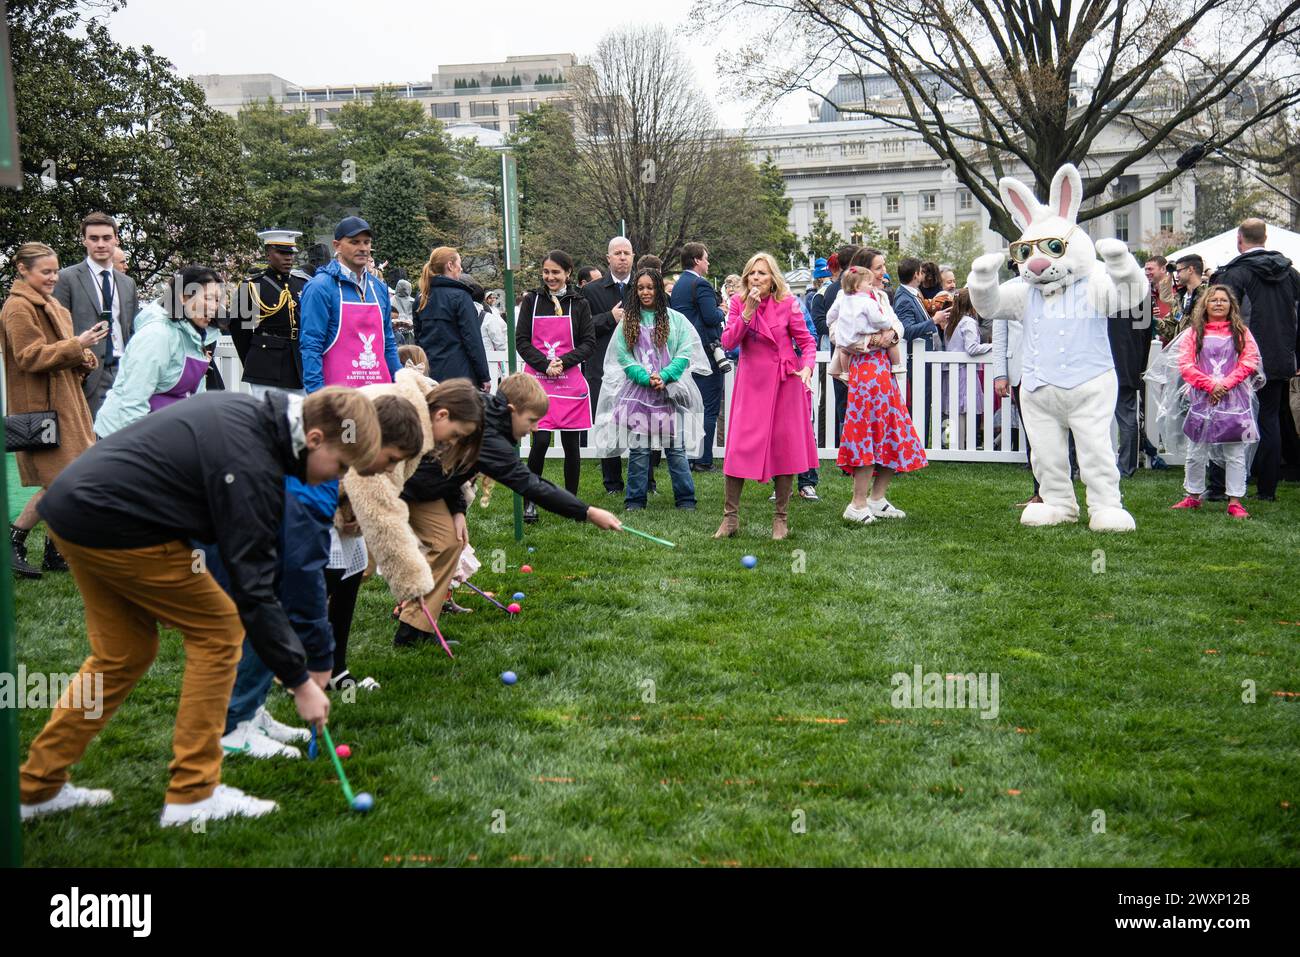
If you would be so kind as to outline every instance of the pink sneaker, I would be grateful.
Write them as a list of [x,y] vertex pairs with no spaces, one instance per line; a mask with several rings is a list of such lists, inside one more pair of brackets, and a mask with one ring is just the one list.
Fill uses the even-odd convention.
[[1237,503],[1229,503],[1227,510],[1228,516],[1237,519],[1243,519],[1251,517],[1244,507]]
[[1182,500],[1170,508],[1173,509],[1199,509],[1202,505],[1201,498],[1192,495],[1188,495]]

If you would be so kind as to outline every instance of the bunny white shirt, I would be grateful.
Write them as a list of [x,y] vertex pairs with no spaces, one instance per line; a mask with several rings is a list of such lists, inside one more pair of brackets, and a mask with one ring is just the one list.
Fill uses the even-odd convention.
[[1046,384],[1069,390],[1115,368],[1109,342],[1107,317],[1099,314],[1089,303],[1087,293],[1090,279],[1085,276],[1067,287],[1049,300],[1037,289],[1030,285],[1024,318],[1024,335],[1022,389],[1031,392]]

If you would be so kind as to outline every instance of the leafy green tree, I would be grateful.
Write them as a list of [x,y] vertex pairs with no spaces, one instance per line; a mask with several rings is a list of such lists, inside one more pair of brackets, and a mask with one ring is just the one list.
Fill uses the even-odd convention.
[[897,255],[897,245],[891,241],[874,220],[864,216],[855,221],[850,229],[850,241],[856,245],[876,249],[886,254],[887,259],[894,259]]
[[1193,232],[1195,241],[1207,239],[1239,226],[1244,219],[1254,217],[1269,218],[1267,212],[1271,198],[1269,191],[1239,170],[1221,169],[1198,173],[1196,180],[1196,201]]
[[[940,223],[923,223],[903,238],[897,254],[913,256],[924,261],[933,261],[943,266],[950,266],[953,270],[959,286],[964,285],[972,262],[985,252],[980,224],[970,221],[966,221],[951,225]],[[891,262],[891,272],[896,272],[896,257]]]
[[823,211],[815,214],[809,233],[803,237],[803,248],[809,258],[827,258],[841,246],[845,244],[845,239],[831,225],[829,219]]
[[518,131],[509,138],[517,163],[520,200],[521,241],[523,264],[521,279],[526,288],[540,281],[540,259],[549,248],[560,248],[571,254],[577,263],[605,266],[604,256],[608,240],[618,232],[618,223],[609,224],[590,200],[594,190],[585,170],[573,161],[577,148],[572,118],[569,114],[544,102],[538,109],[520,117]]
[[114,42],[105,23],[93,16],[119,6],[75,0],[9,0],[7,10],[24,178],[23,190],[0,192],[0,252],[8,256],[23,241],[40,240],[52,246],[66,263],[82,257],[79,222],[89,211],[102,210],[118,218],[134,276],[146,287],[183,262],[204,262],[232,272],[254,248],[262,215],[240,166],[240,145],[235,121],[207,107],[200,87],[175,73],[170,63],[147,47],[137,51]]
[[500,207],[499,203],[500,157],[495,151],[478,145],[474,140],[466,138],[453,141],[452,150],[460,173],[451,198],[449,232],[435,233],[434,243],[457,246],[464,270],[487,289],[500,283],[503,269]]
[[256,202],[265,212],[266,226],[300,230],[310,237],[315,228],[342,217],[345,190],[344,171],[336,137],[314,125],[305,111],[284,111],[270,99],[244,107],[237,116],[244,171]]
[[784,177],[771,157],[767,156],[757,168],[760,192],[759,201],[761,205],[767,230],[758,247],[772,252],[781,263],[786,263],[791,255],[802,257],[803,251],[799,239],[788,226],[788,218],[793,202],[786,194]]
[[439,121],[429,116],[420,102],[399,97],[391,90],[381,89],[368,101],[347,102],[334,119],[337,144],[344,174],[345,196],[352,206],[360,202],[359,183],[370,170],[391,159],[405,159],[428,175],[427,216],[435,227],[444,226],[450,218],[450,195],[454,189],[456,170],[450,139]]
[[374,229],[376,261],[387,262],[390,272],[398,267],[405,268],[409,276],[418,275],[431,247],[432,233],[424,206],[428,191],[427,177],[406,158],[392,158],[370,168],[362,178],[360,213]]

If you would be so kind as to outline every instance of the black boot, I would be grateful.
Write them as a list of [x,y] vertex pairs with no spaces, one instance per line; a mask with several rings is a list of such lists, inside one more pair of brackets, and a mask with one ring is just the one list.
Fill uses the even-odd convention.
[[47,534],[42,567],[44,571],[53,572],[65,572],[69,571],[69,567]]
[[11,524],[12,565],[14,573],[19,576],[30,579],[40,579],[42,575],[41,571],[28,563],[26,556],[26,540],[30,530],[21,529]]
[[407,647],[433,637],[431,633],[427,633],[415,628],[404,622],[399,622],[393,641],[394,647]]

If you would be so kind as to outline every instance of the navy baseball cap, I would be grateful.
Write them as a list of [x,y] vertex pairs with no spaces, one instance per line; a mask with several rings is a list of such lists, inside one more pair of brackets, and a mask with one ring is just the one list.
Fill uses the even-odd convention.
[[364,219],[354,216],[343,219],[336,227],[334,235],[335,241],[351,237],[363,232],[372,233],[371,227]]
[[825,278],[831,275],[826,258],[817,258],[814,265],[813,278]]

